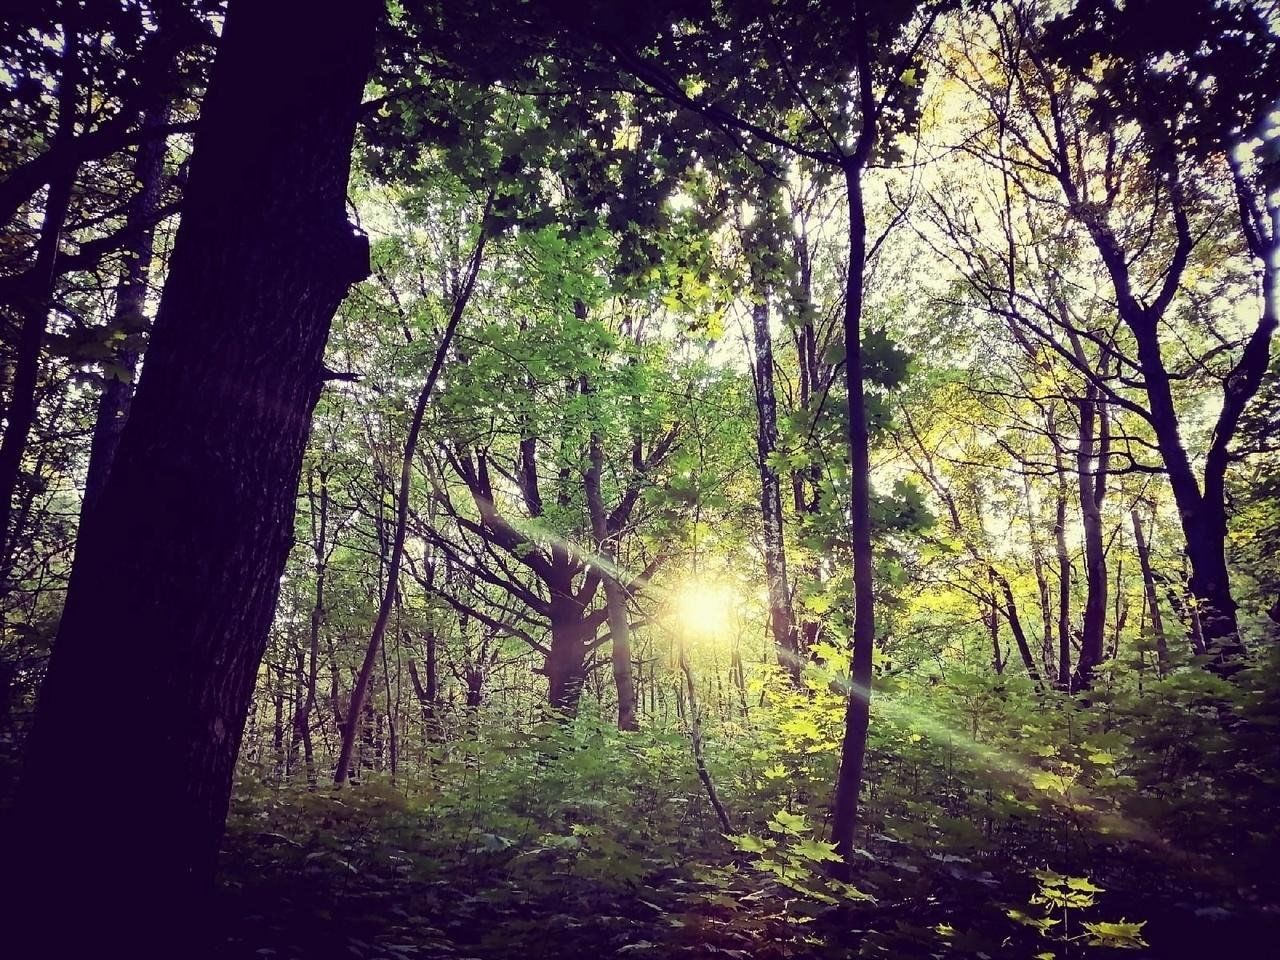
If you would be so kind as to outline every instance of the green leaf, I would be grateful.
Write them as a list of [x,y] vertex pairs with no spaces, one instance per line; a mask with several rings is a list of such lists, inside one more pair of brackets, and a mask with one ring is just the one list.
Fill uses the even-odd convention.
[[1083,926],[1089,935],[1088,945],[1125,949],[1140,949],[1149,946],[1141,935],[1142,929],[1145,925],[1145,921],[1133,923],[1122,921],[1116,922],[1085,922]]
[[816,862],[837,862],[841,858],[836,854],[834,844],[807,838],[795,843],[792,847],[794,853],[806,859]]
[[725,838],[738,850],[748,853],[764,853],[774,842],[765,840],[749,833],[747,834],[736,835],[724,834]]

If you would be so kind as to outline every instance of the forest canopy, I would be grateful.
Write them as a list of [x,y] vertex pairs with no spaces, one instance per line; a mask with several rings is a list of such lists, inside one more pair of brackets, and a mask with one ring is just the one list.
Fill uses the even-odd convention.
[[397,0],[29,0],[0,29],[0,807],[6,940],[17,956],[412,957],[990,957],[1181,956],[1274,943],[1280,931],[1280,827],[1280,456],[1280,10],[1274,0],[655,0],[635,3]]

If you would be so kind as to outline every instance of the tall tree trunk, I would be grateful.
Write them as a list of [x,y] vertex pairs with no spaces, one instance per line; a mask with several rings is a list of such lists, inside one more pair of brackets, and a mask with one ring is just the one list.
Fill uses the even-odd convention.
[[317,778],[314,760],[314,750],[311,732],[311,716],[316,707],[320,640],[326,613],[325,589],[327,580],[329,495],[327,470],[322,466],[319,471],[319,491],[317,496],[312,475],[308,475],[307,490],[312,512],[312,547],[315,566],[315,580],[313,601],[310,615],[305,680],[303,695],[296,707],[292,723],[295,742],[302,743],[308,781],[314,784]]
[[[1084,398],[1078,401],[1080,430],[1076,458],[1076,467],[1085,552],[1086,598],[1082,628],[1081,650],[1072,682],[1073,689],[1086,691],[1092,684],[1094,673],[1105,657],[1104,638],[1108,588],[1102,510],[1106,487],[1109,427],[1105,407],[1100,400],[1098,389],[1090,384]],[[1076,339],[1077,354],[1082,352]]]
[[551,640],[544,667],[548,680],[548,701],[551,708],[567,717],[576,716],[585,680],[585,660],[587,643],[593,638],[585,635],[587,628],[584,620],[582,607],[572,595],[569,578],[565,578],[566,582],[556,585],[549,585],[552,595],[550,612]]
[[[866,252],[866,228],[861,179],[863,160],[850,160],[843,171],[849,210],[849,261],[846,278],[846,299],[843,321],[851,491],[851,536],[853,552],[854,604],[853,645],[849,692],[834,801],[832,835],[836,850],[846,865],[852,860],[868,733],[875,633],[873,582],[874,573],[870,515],[870,461],[861,347],[861,322]],[[864,63],[859,70],[860,81],[864,86],[864,123],[873,124],[865,105],[870,97],[869,66]]]
[[1151,566],[1149,549],[1137,508],[1135,507],[1130,510],[1130,515],[1144,587],[1145,598],[1151,622],[1153,639],[1155,640],[1159,671],[1162,676],[1166,674],[1168,669],[1168,649],[1153,571]]
[[[81,512],[82,519],[92,509],[100,494],[111,466],[134,394],[134,379],[139,358],[138,340],[146,329],[145,310],[149,276],[154,252],[154,219],[161,192],[166,143],[164,136],[151,136],[139,145],[134,167],[138,190],[131,202],[126,227],[136,231],[136,240],[126,252],[112,325],[125,339],[106,368],[92,437]],[[168,122],[168,109],[167,105],[155,109],[142,118],[143,129],[153,130]]]
[[1041,645],[1041,661],[1052,676],[1054,630],[1050,588],[1045,568],[1043,544],[1037,532],[1037,520],[1034,509],[1029,472],[1023,472],[1023,479],[1028,525],[1032,551],[1033,569],[1037,586],[1037,593],[1042,624]]
[[[18,537],[18,531],[11,528],[13,501],[28,441],[37,411],[37,388],[44,336],[56,277],[56,266],[78,166],[73,164],[49,182],[30,280],[17,304],[20,317],[11,390],[4,413],[5,427],[0,439],[0,557],[8,556],[10,539]],[[58,91],[58,112],[54,149],[63,149],[74,139],[80,95],[81,47],[77,24],[77,5],[65,0],[60,6],[63,23],[63,45]],[[0,570],[0,597],[7,591],[9,570]]]
[[995,590],[994,568],[988,568],[988,586],[983,603],[986,609],[983,615],[992,646],[992,664],[994,673],[998,676],[1002,675],[1005,663],[1005,658],[1002,653],[1000,641],[1000,618],[1001,610]]
[[486,203],[479,232],[462,285],[453,291],[452,309],[424,385],[418,396],[401,460],[395,523],[384,590],[363,662],[355,682],[334,777],[335,784],[340,785],[347,779],[359,725],[360,710],[366,699],[374,668],[399,588],[399,575],[403,560],[408,518],[413,463],[428,403],[443,366],[457,328],[474,288],[487,238],[489,203]]
[[[1232,665],[1244,651],[1236,619],[1237,605],[1232,595],[1226,560],[1226,518],[1224,481],[1227,458],[1226,445],[1234,431],[1217,432],[1206,465],[1205,490],[1201,490],[1182,440],[1169,378],[1161,353],[1155,319],[1133,304],[1125,307],[1122,301],[1122,313],[1135,335],[1139,358],[1148,397],[1151,423],[1178,511],[1187,546],[1186,553],[1191,566],[1189,588],[1196,601],[1195,608],[1205,648],[1214,655],[1219,666]],[[1221,457],[1213,456],[1220,449]]]
[[[1055,547],[1058,570],[1058,605],[1057,618],[1058,640],[1058,659],[1056,675],[1056,686],[1063,690],[1069,690],[1071,682],[1070,604],[1071,596],[1071,564],[1066,538],[1067,492],[1062,452],[1055,439],[1055,470],[1058,480],[1054,527]],[[1056,438],[1054,423],[1051,416],[1047,424],[1049,435]]]
[[[322,387],[322,359],[331,319],[350,286],[368,273],[368,243],[353,232],[345,217],[346,188],[360,97],[371,59],[377,7],[373,2],[342,3],[320,16],[301,0],[232,0],[194,149],[184,212],[143,376],[111,472],[81,535],[61,623],[28,747],[17,817],[25,838],[15,860],[31,910],[56,912],[56,923],[25,923],[42,937],[38,955],[65,955],[125,942],[144,952],[200,939],[195,909],[210,889],[230,792],[232,773],[293,534],[295,500],[311,414]],[[121,780],[119,751],[84,748],[84,738],[107,720],[146,762],[131,768],[129,789],[107,789]],[[104,785],[92,805],[82,802],[85,783]],[[77,904],[77,923],[64,922],[67,903]]]
[[758,291],[752,311],[755,364],[753,372],[757,418],[757,455],[759,467],[766,581],[768,594],[770,627],[778,662],[795,683],[799,683],[802,667],[797,638],[793,623],[786,565],[780,480],[777,468],[771,460],[777,448],[777,408],[773,377],[773,352],[766,292]]
[[603,467],[603,446],[599,432],[592,431],[589,442],[589,464],[584,476],[585,492],[596,549],[603,562],[601,577],[604,590],[611,641],[611,661],[618,705],[618,730],[631,731],[638,729],[635,685],[632,671],[630,625],[626,607],[627,597],[618,577],[616,548],[614,538],[610,536],[601,487]]
[[1011,586],[1007,578],[1002,573],[991,568],[992,579],[999,587],[1005,602],[1004,610],[1019,653],[1030,679],[1039,687],[1041,683],[1041,678],[1031,651],[1030,645],[1021,621]]

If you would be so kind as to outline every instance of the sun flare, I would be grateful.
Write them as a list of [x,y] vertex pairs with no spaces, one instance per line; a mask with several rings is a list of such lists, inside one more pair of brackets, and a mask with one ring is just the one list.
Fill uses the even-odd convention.
[[725,585],[694,581],[681,588],[673,597],[673,613],[679,627],[690,636],[707,638],[727,633],[731,626],[736,600],[734,592]]

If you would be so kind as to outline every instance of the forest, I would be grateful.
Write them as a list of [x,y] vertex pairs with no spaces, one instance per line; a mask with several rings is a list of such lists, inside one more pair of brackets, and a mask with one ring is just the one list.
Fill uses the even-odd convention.
[[22,0],[0,22],[0,951],[4,956],[520,960],[547,958],[1078,958],[1274,956],[1280,920],[1280,381],[1280,2],[1252,0]]

